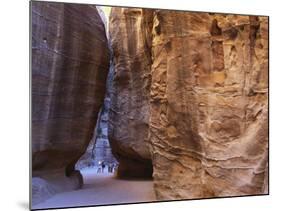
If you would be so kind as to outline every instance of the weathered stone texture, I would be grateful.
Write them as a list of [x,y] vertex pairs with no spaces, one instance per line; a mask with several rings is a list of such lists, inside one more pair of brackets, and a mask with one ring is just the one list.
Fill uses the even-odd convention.
[[124,157],[130,159],[153,159],[153,176],[157,198],[161,200],[243,195],[267,193],[268,131],[268,17],[199,13],[159,10],[113,8],[110,21],[110,34],[113,48],[115,67],[115,74],[113,86],[114,91],[110,116],[111,126],[111,144],[119,161]]
[[[92,135],[99,110],[102,104],[105,92],[106,78],[109,66],[109,53],[106,35],[103,23],[95,7],[86,5],[39,2],[32,2],[32,176],[44,179],[56,187],[56,190],[76,188],[81,184],[81,177],[79,180],[79,172],[74,172],[74,166],[76,162],[86,149]],[[60,181],[66,180],[73,180],[72,185],[67,183],[60,185]]]
[[111,96],[111,104],[109,114],[109,137],[113,153],[119,162],[118,176],[152,176],[152,168],[148,142],[149,99],[150,85],[150,75],[151,57],[150,53],[151,39],[151,33],[148,28],[152,28],[152,23],[151,19],[152,11],[139,9],[117,8],[112,8],[110,19],[109,28],[110,40],[114,57],[113,59],[114,65],[114,73]]
[[155,11],[154,16],[152,54],[153,59],[152,72],[150,115],[150,140],[152,144],[155,188],[158,199],[177,199],[258,194],[268,192],[263,187],[267,167],[268,149],[268,50],[267,17],[262,17],[200,13],[164,11]]

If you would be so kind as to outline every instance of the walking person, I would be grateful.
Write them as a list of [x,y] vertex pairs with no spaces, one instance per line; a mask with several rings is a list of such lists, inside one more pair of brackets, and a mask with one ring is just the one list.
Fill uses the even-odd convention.
[[100,160],[98,163],[98,168],[97,173],[101,173],[102,171],[102,167],[101,169],[102,162]]
[[112,171],[112,164],[109,164],[108,167],[108,173],[111,173]]
[[112,169],[113,174],[117,169],[117,164],[113,164]]
[[103,160],[101,165],[102,169],[102,173],[104,173],[104,169],[106,166],[104,161]]

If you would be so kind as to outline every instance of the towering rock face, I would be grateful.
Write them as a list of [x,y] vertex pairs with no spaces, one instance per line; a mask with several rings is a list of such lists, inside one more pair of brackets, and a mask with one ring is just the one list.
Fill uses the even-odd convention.
[[[157,198],[162,200],[244,195],[267,193],[268,129],[268,17],[262,17],[200,13],[160,10],[132,9],[124,9],[118,8],[113,10],[110,21],[110,34],[114,53],[115,71],[115,76],[113,85],[115,93],[110,118],[112,126],[111,131],[111,143],[115,150],[115,154],[131,159],[137,156],[141,160],[152,159],[153,165],[153,176]],[[151,74],[151,78],[145,78]]]
[[149,123],[149,103],[151,55],[151,33],[148,29],[152,29],[152,10],[117,8],[112,8],[109,25],[110,40],[114,57],[113,62],[114,74],[111,95],[111,103],[109,115],[109,137],[112,149],[115,156],[119,160],[118,176],[152,176],[152,169],[151,158],[149,150],[148,133]]
[[45,187],[52,192],[76,188],[81,184],[81,178],[74,168],[75,163],[84,152],[92,136],[99,110],[102,104],[105,92],[106,78],[109,66],[109,53],[104,25],[95,7],[85,5],[38,2],[32,2],[32,176],[39,178],[34,179],[33,188],[33,203],[39,202],[45,194],[40,197]]
[[268,55],[268,19],[264,17],[254,17],[234,15],[222,15],[202,13],[187,13],[167,11],[155,11],[153,30],[153,55],[150,114],[150,138],[153,148],[153,160],[155,185],[156,193],[159,199],[192,198],[257,194],[267,192],[263,187],[267,168],[268,148]]

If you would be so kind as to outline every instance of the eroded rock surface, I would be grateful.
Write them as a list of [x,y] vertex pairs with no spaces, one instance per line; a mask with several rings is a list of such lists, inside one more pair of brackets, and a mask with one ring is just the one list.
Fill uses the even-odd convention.
[[[106,35],[104,25],[95,7],[86,5],[55,3],[37,2],[32,2],[32,176],[42,179],[37,184],[43,184],[37,190],[41,190],[41,187],[54,187],[55,192],[77,188],[81,185],[82,179],[79,172],[74,170],[74,166],[76,162],[86,149],[92,136],[99,110],[102,104],[104,97],[107,73],[109,66],[109,53]],[[33,195],[33,203],[38,203],[41,199]]]
[[113,87],[115,93],[112,105],[110,120],[112,125],[111,132],[111,143],[122,164],[122,157],[130,159],[135,158],[139,160],[152,159],[154,185],[157,197],[162,200],[245,195],[267,193],[268,133],[268,18],[264,17],[185,12],[161,10],[131,9],[114,8],[109,23],[115,63],[115,75]]
[[118,176],[152,176],[152,171],[151,156],[149,150],[148,133],[149,123],[149,104],[151,56],[150,52],[151,44],[151,33],[149,30],[152,26],[152,11],[139,9],[112,8],[109,25],[110,40],[114,57],[113,62],[114,74],[111,95],[111,104],[109,114],[109,137],[113,153],[119,162]]
[[159,199],[191,198],[256,194],[268,192],[263,187],[267,166],[268,130],[268,38],[267,29],[269,20],[265,17],[254,17],[234,15],[222,15],[203,13],[186,13],[166,11],[156,11],[154,15],[153,36],[153,63],[152,67],[150,134],[153,150],[153,156],[155,187],[156,193]]

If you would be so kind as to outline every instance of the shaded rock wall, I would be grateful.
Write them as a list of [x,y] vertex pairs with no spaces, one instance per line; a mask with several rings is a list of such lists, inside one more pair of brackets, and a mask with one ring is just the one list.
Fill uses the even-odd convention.
[[139,9],[112,8],[110,17],[109,28],[110,40],[114,57],[113,59],[114,65],[114,72],[111,96],[111,104],[109,114],[109,137],[112,149],[115,156],[119,162],[118,173],[119,176],[152,176],[152,167],[149,149],[148,135],[150,76],[151,57],[150,53],[151,39],[151,33],[148,28],[152,28],[152,23],[151,19],[152,11]]
[[[75,168],[79,170],[88,167],[98,166],[100,161],[105,161],[106,164],[118,164],[112,153],[108,138],[108,129],[109,111],[111,98],[110,97],[112,90],[112,84],[114,71],[112,63],[112,49],[109,43],[110,59],[110,64],[106,82],[106,91],[104,101],[99,113],[96,125],[95,131],[93,132],[93,136],[89,144],[85,153],[80,158],[78,162],[76,163]],[[103,22],[105,27],[106,35],[108,38],[108,17],[104,13],[101,7],[97,6],[96,7]],[[110,40],[107,41],[110,43]]]
[[[92,136],[98,114],[103,101],[105,91],[106,79],[109,66],[109,53],[107,40],[104,25],[95,7],[86,5],[56,3],[36,2],[32,2],[32,176],[45,180],[51,184],[48,188],[52,186],[57,191],[68,189],[78,188],[81,184],[81,176],[74,168],[75,163],[85,151]],[[42,181],[37,179],[33,189],[36,190],[36,184]]]
[[[161,200],[243,195],[267,193],[268,129],[268,18],[264,17],[184,12],[161,10],[131,9],[113,8],[110,20],[110,34],[114,53],[115,75],[113,86],[115,94],[111,104],[110,120],[111,124],[110,137],[115,154],[122,160],[122,156],[130,159],[136,157],[140,160],[152,159],[154,184],[157,198]],[[146,127],[137,127],[140,123]]]

